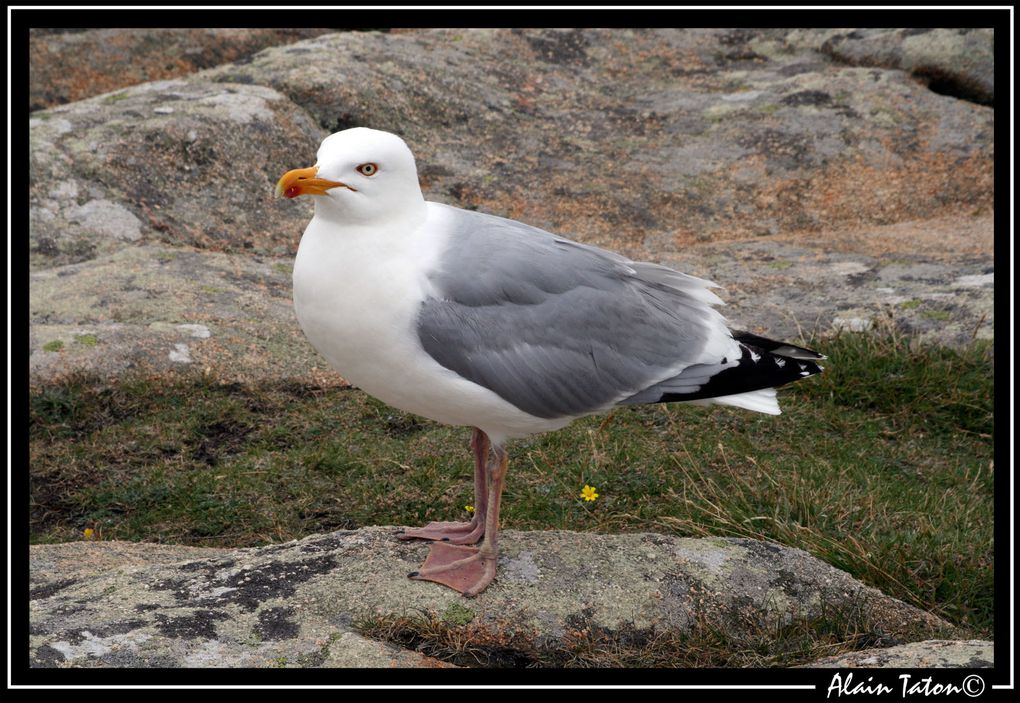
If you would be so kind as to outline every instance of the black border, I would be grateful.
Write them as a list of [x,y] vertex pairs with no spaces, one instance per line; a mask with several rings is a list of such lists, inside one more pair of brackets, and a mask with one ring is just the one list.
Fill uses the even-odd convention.
[[[1007,598],[1011,591],[1006,546],[1010,544],[1009,477],[1012,471],[1009,454],[1010,380],[997,383],[996,412],[996,568],[995,669],[913,670],[762,669],[646,670],[471,669],[467,670],[386,669],[336,670],[248,669],[29,669],[28,664],[28,592],[27,445],[18,426],[26,416],[15,411],[9,443],[11,450],[12,562],[11,681],[16,686],[264,685],[395,686],[443,685],[456,686],[532,685],[545,687],[568,685],[603,686],[748,685],[815,685],[817,689],[775,691],[785,698],[825,698],[834,673],[853,671],[855,681],[885,682],[898,692],[900,674],[910,673],[914,682],[932,674],[937,682],[957,682],[971,673],[983,677],[986,687],[984,697],[1012,697],[1012,690],[992,691],[992,684],[1007,684],[1013,654]],[[566,25],[562,10],[537,9],[521,10],[272,10],[256,6],[235,12],[216,9],[159,10],[135,9],[61,9],[56,17],[50,9],[11,9],[8,25],[11,34],[12,80],[10,103],[13,151],[11,158],[12,230],[11,251],[27,255],[27,212],[16,205],[28,202],[28,179],[15,177],[28,162],[28,140],[19,138],[28,124],[21,107],[27,103],[28,61],[28,28],[32,26],[105,27],[215,26],[220,27],[330,26],[353,28],[416,26],[484,27]],[[929,6],[915,9],[791,10],[739,10],[740,24],[759,26],[913,26],[993,26],[996,31],[996,76],[1000,89],[994,105],[1000,114],[995,127],[996,143],[1009,147],[1009,106],[1009,53],[1010,10],[933,9]],[[658,25],[666,21],[687,26],[731,25],[734,11],[724,8],[708,10],[588,10],[582,16],[586,26]],[[28,394],[27,345],[13,330],[26,330],[28,270],[12,266],[11,296],[25,295],[25,302],[11,305],[19,314],[11,319],[11,405]],[[1010,176],[1008,157],[996,159],[996,248],[999,253],[1009,251],[1009,220]],[[1001,326],[1008,324],[1010,309],[1008,278],[1001,269],[995,288],[995,312]],[[1011,360],[1011,341],[1005,328],[995,338],[997,358]],[[6,694],[27,695],[27,689],[9,690]],[[705,695],[704,691],[682,691],[681,695]],[[732,691],[726,695],[741,696],[746,692]]]

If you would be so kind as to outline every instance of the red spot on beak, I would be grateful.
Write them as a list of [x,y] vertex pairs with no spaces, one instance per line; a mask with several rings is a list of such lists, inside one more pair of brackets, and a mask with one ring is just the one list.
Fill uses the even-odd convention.
[[317,166],[307,168],[291,170],[284,174],[278,182],[275,191],[277,197],[283,196],[288,198],[292,198],[304,195],[326,195],[329,189],[337,187],[345,187],[354,190],[342,182],[329,180],[316,177],[318,170]]

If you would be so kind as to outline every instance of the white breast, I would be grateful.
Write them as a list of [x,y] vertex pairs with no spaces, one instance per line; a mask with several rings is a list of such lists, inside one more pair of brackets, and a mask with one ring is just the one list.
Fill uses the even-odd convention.
[[504,439],[563,427],[570,419],[550,421],[530,416],[486,389],[439,365],[420,345],[415,326],[421,303],[432,291],[426,273],[433,268],[447,243],[444,208],[428,207],[428,221],[411,231],[342,227],[319,217],[312,218],[302,238],[294,265],[294,301],[297,318],[310,342],[346,380],[390,405],[446,424],[478,426],[499,444]]

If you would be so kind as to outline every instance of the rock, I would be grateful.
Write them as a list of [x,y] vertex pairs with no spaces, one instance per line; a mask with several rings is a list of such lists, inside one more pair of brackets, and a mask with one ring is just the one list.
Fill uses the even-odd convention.
[[993,251],[994,225],[992,216],[968,217],[957,216],[847,230],[831,236],[784,235],[733,242],[701,244],[660,260],[668,265],[721,284],[719,294],[727,304],[723,312],[736,327],[777,337],[795,338],[809,330],[817,334],[885,328],[890,325],[925,342],[960,348],[976,339],[994,339],[994,263],[989,254]]
[[491,588],[470,601],[440,585],[407,579],[406,574],[422,562],[429,546],[395,539],[395,528],[380,527],[338,532],[260,548],[216,550],[98,542],[31,546],[31,658],[36,667],[323,666],[443,666],[418,651],[371,639],[372,624],[427,614],[434,627],[461,628],[478,644],[475,655],[538,663],[593,633],[610,640],[652,645],[657,637],[692,637],[703,628],[735,642],[774,627],[800,622],[880,624],[879,640],[892,644],[953,633],[954,629],[939,619],[867,587],[800,550],[755,540],[714,538],[693,539],[654,534],[597,535],[555,531],[534,533],[502,532],[499,576]]
[[[262,51],[255,56],[175,80],[148,83],[32,114],[30,125],[31,374],[37,383],[77,368],[112,376],[135,366],[180,370],[224,366],[227,378],[303,374],[325,367],[300,335],[289,308],[289,261],[312,210],[311,202],[273,200],[273,185],[284,170],[312,162],[320,138],[332,130],[362,124],[399,131],[416,151],[426,197],[518,219],[639,258],[665,263],[723,284],[728,318],[751,331],[786,336],[871,327],[884,318],[931,341],[956,345],[992,336],[992,109],[932,92],[902,69],[847,66],[822,47],[886,41],[893,33],[770,29],[758,30],[427,30],[328,34]],[[205,323],[212,337],[192,340],[173,327]],[[132,276],[157,277],[173,270],[178,277],[139,287]],[[188,267],[160,265],[178,249]],[[69,43],[92,35],[80,32],[54,35]],[[266,283],[266,290],[243,292],[245,281]],[[894,36],[912,45],[931,33]],[[990,38],[977,32],[959,36],[969,42]]]
[[120,250],[131,243],[161,241],[171,245],[253,252],[292,253],[306,217],[272,197],[282,164],[290,162],[295,149],[312,154],[325,133],[280,93],[264,87],[192,81],[162,81],[145,84],[34,114],[30,121],[30,261],[33,269],[76,263]]
[[30,110],[44,109],[144,82],[179,77],[229,61],[242,60],[268,46],[283,44],[333,31],[325,29],[188,29],[166,28],[52,30],[32,28],[29,37],[29,84]]
[[[97,197],[119,202],[141,220],[143,237],[237,250],[267,246],[290,250],[308,204],[271,208],[258,200],[283,169],[313,160],[316,143],[326,132],[361,124],[396,131],[407,137],[417,155],[426,193],[433,198],[498,213],[646,258],[679,251],[692,243],[797,231],[820,232],[988,209],[992,203],[993,109],[932,92],[900,70],[841,66],[778,31],[714,30],[425,30],[391,34],[369,32],[331,34],[263,51],[251,59],[197,73],[185,82],[156,82],[33,115],[32,232],[34,266],[80,260],[102,249],[92,234],[69,222],[65,210]],[[182,200],[205,219],[186,219]],[[290,239],[276,233],[288,223]],[[218,92],[208,82],[228,83]]]
[[341,382],[307,342],[296,321],[291,300],[292,259],[206,252],[181,247],[135,246],[84,262],[37,271],[31,274],[29,371],[34,382],[42,382],[80,370],[112,379],[129,370],[151,373],[212,370],[223,378],[242,381],[312,375]]
[[[313,376],[319,384],[343,383],[307,342],[296,321],[291,300],[292,257],[202,251],[191,247],[133,246],[91,260],[36,271],[31,274],[29,368],[33,383],[43,383],[78,370],[113,379],[129,369],[157,372],[211,369],[222,379],[242,382]],[[657,257],[659,261],[720,283],[725,314],[737,328],[794,339],[806,330],[829,331],[871,327],[889,322],[927,342],[957,346],[994,337],[994,278],[990,255],[994,228],[992,217],[939,219],[842,232],[835,243],[826,236],[798,236],[693,245],[679,254]]]
[[814,50],[792,48],[781,35],[741,30],[434,30],[392,34],[334,34],[266,50],[246,64],[223,66],[197,74],[199,79],[271,86],[305,109],[329,132],[359,124],[399,132],[412,144],[429,197],[506,216],[635,255],[672,253],[697,242],[797,231],[825,231],[866,224],[884,224],[991,206],[993,109],[935,94],[902,71],[840,66]]
[[[994,31],[989,28],[918,28],[896,29],[858,28],[848,31],[821,30],[827,35],[818,48],[838,61],[856,66],[872,66],[904,70],[921,80],[933,91],[988,105],[994,103]],[[820,30],[806,30],[806,34],[818,37]]]
[[928,640],[889,647],[882,649],[869,649],[825,658],[803,666],[813,668],[899,668],[905,669],[988,668],[993,667],[993,643],[989,641],[977,640],[951,641],[947,640]]

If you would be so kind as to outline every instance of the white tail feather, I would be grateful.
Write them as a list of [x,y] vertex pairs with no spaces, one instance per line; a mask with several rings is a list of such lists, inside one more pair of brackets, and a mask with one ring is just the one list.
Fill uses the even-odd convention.
[[737,394],[692,401],[685,401],[692,404],[701,405],[724,404],[772,415],[780,415],[781,411],[777,401],[776,388],[766,388],[753,391]]

